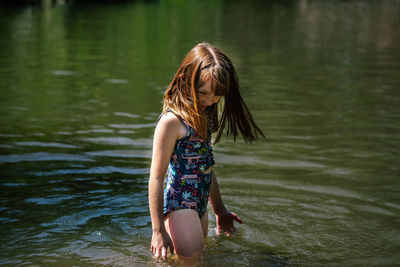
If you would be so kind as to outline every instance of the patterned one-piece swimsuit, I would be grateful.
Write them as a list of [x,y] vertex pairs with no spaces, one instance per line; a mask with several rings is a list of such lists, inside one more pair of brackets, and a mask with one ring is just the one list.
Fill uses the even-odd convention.
[[183,209],[196,209],[200,218],[206,213],[208,203],[210,187],[212,179],[212,171],[206,174],[203,173],[215,164],[211,144],[211,131],[207,130],[207,137],[204,143],[195,130],[180,116],[175,114],[187,127],[187,136],[177,140],[175,144],[168,168],[168,176],[166,186],[164,190],[164,207],[163,211],[165,216],[171,211]]

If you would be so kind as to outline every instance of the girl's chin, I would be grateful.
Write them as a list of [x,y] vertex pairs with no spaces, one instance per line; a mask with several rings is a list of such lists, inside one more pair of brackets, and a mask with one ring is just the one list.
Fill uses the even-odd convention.
[[209,108],[210,107],[206,105],[202,105],[200,106],[201,110],[206,111],[208,107]]

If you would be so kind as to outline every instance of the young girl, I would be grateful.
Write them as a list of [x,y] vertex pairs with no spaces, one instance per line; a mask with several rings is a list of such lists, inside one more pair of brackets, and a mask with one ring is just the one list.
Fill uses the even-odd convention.
[[[153,145],[153,151],[149,185],[149,202],[153,233],[151,244],[151,251],[157,258],[161,256],[166,259],[168,247],[172,253],[176,252],[181,258],[188,258],[201,251],[204,247],[204,241],[208,231],[208,222],[207,205],[209,199],[216,216],[217,230],[217,236],[222,231],[227,235],[237,232],[232,221],[242,222],[238,216],[226,209],[221,198],[216,177],[213,171],[214,160],[211,144],[211,134],[216,133],[215,143],[219,141],[224,129],[236,139],[239,130],[246,142],[251,142],[257,139],[258,134],[265,136],[255,123],[251,114],[240,95],[237,76],[231,60],[220,50],[206,43],[198,43],[185,57],[164,95],[163,102],[163,110],[155,130]],[[164,190],[164,178],[168,168],[168,179]]]

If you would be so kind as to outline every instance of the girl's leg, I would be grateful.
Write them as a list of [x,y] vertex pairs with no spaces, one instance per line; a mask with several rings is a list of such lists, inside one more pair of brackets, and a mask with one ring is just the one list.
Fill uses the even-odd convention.
[[206,212],[200,220],[201,220],[201,224],[203,232],[204,239],[205,238],[206,238],[208,234],[208,213]]
[[184,258],[188,258],[202,251],[204,247],[204,236],[203,227],[199,217],[197,211],[192,209],[184,209],[182,210],[172,211],[167,217],[164,223],[167,231],[172,239],[176,253],[180,256]]

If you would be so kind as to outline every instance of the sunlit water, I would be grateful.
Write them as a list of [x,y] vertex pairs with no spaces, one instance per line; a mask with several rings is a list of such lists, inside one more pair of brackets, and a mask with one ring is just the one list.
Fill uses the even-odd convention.
[[[249,145],[226,137],[216,147],[216,171],[226,206],[241,216],[244,222],[234,237],[215,237],[215,218],[210,210],[210,231],[206,250],[200,262],[204,266],[393,265],[400,263],[400,93],[400,1],[308,1],[173,1],[125,2],[112,4],[0,7],[0,233],[1,239],[0,264],[64,266],[80,265],[149,266],[157,265],[149,252],[151,228],[147,199],[147,191],[153,131],[161,106],[162,93],[185,53],[198,41],[208,41],[220,47],[231,57],[237,68],[244,96],[267,139]],[[177,265],[172,258],[168,264]]]

